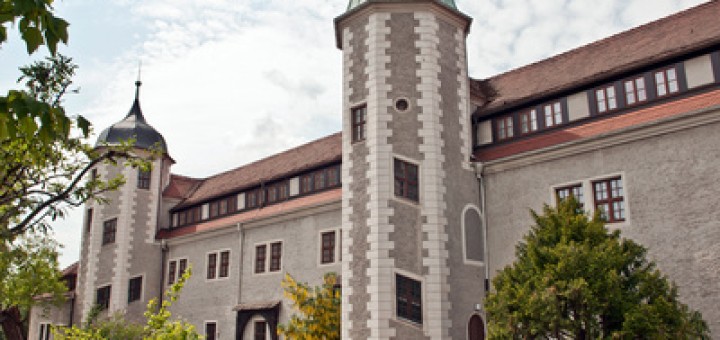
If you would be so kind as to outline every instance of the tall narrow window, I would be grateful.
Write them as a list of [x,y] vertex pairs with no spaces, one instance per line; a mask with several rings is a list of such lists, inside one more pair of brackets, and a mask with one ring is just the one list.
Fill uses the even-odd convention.
[[620,222],[625,220],[624,196],[623,189],[622,179],[618,177],[593,182],[594,200],[595,207],[600,210],[603,218],[608,222]]
[[208,254],[207,267],[207,279],[215,279],[216,277],[217,256],[217,253],[210,253],[212,254]]
[[340,183],[340,167],[338,166],[334,166],[327,169],[327,186],[330,187],[335,187],[339,185]]
[[674,93],[677,93],[679,90],[679,86],[677,77],[677,73],[676,68],[672,67],[670,68],[655,72],[654,76],[656,84],[656,92],[658,97],[660,97]]
[[336,235],[335,231],[328,231],[330,232],[325,232],[321,234],[321,264],[335,263],[335,240]]
[[313,187],[312,182],[313,178],[312,174],[307,174],[300,177],[300,193],[302,194],[311,192]]
[[187,259],[180,259],[178,262],[178,277],[182,276],[184,274],[187,267]]
[[97,289],[96,294],[96,305],[100,307],[100,308],[104,310],[109,308],[109,304],[111,291],[111,286],[109,285]]
[[422,324],[422,301],[421,282],[398,274],[396,274],[396,309],[397,317],[421,324]]
[[646,90],[645,81],[643,77],[636,77],[638,78],[631,79],[624,82],[625,96],[626,101],[627,105],[632,105],[638,103],[643,102],[647,100],[647,95]]
[[497,134],[498,140],[502,140],[514,137],[513,136],[513,116],[507,116],[497,119],[496,122]]
[[279,271],[281,267],[282,247],[282,243],[280,242],[276,242],[271,244],[271,255],[270,266],[269,271],[273,272],[274,271]]
[[108,220],[103,223],[103,234],[102,245],[110,244],[115,242],[116,231],[117,227],[117,218],[113,218],[113,219]]
[[228,198],[222,198],[218,203],[219,207],[218,208],[218,214],[222,216],[222,215],[226,215],[228,212]]
[[560,102],[556,102],[544,105],[545,127],[551,127],[562,123],[562,108]]
[[289,191],[288,182],[283,182],[279,183],[277,188],[278,190],[278,201],[282,201],[286,200],[289,194]]
[[253,208],[257,207],[257,190],[253,190],[251,191],[246,192],[246,207],[249,208]]
[[612,85],[595,90],[596,96],[597,109],[599,113],[610,111],[617,109],[617,102],[615,89],[616,88]]
[[91,229],[93,218],[93,210],[94,209],[90,208],[88,210],[87,208],[86,219],[86,232],[89,232]]
[[254,340],[266,340],[267,336],[267,325],[265,321],[255,321],[254,324]]
[[394,191],[396,196],[406,198],[415,201],[419,201],[418,178],[418,166],[395,158],[394,163]]
[[465,211],[463,218],[463,224],[464,248],[465,260],[473,262],[484,262],[485,250],[485,246],[483,221],[478,209],[473,207],[468,207]]
[[137,187],[141,189],[149,189],[150,187],[151,171],[146,171],[139,169],[138,168]]
[[527,111],[520,113],[521,129],[521,133],[524,134],[532,132],[538,130],[537,119],[537,110],[532,109]]
[[313,187],[315,191],[318,191],[324,189],[326,185],[325,178],[325,172],[321,170],[322,171],[316,171],[313,175]]
[[224,278],[229,276],[229,270],[230,252],[228,251],[224,251],[220,253],[220,264],[218,276],[221,278]]
[[267,195],[267,199],[268,203],[273,203],[277,201],[278,199],[278,190],[277,185],[269,185],[266,189]]
[[141,299],[142,291],[142,276],[138,276],[138,277],[131,278],[129,281],[128,290],[128,303],[139,300]]
[[39,340],[50,340],[51,333],[52,333],[51,329],[51,325],[47,323],[42,323],[40,324],[39,325]]
[[353,108],[351,111],[352,135],[352,141],[353,143],[365,140],[366,108],[364,105],[359,107]]
[[206,322],[205,325],[205,339],[208,340],[216,340],[217,330],[217,326],[216,322]]
[[255,273],[264,273],[265,271],[266,254],[266,250],[267,246],[265,245],[258,245],[257,247],[256,245],[255,264]]
[[168,268],[168,285],[174,284],[175,280],[176,273],[177,267],[177,261],[173,260],[174,261],[169,261]]

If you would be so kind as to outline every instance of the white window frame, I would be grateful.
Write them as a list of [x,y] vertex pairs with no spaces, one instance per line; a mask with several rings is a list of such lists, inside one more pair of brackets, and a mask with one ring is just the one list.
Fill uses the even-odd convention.
[[[229,248],[225,248],[223,249],[219,249],[205,253],[205,263],[204,270],[205,268],[205,273],[204,277],[206,282],[211,282],[225,280],[230,278],[231,274],[231,269],[232,267],[230,263],[232,258],[232,250]],[[228,274],[226,277],[220,277],[221,255],[224,251],[229,253]],[[209,256],[212,254],[216,254],[215,273],[215,278],[209,279],[207,276],[208,267],[209,263]]]
[[[254,243],[252,250],[253,253],[252,258],[252,274],[260,276],[263,275],[275,274],[283,272],[284,268],[284,259],[285,251],[284,240],[280,239],[275,239],[277,240],[272,240]],[[281,243],[281,247],[280,268],[275,271],[270,271],[270,267],[272,252],[271,245],[275,243]],[[256,273],[256,267],[257,247],[262,245],[266,245],[265,251],[265,255],[264,272],[260,273]]]
[[215,324],[215,339],[219,339],[219,334],[220,334],[217,320],[205,320],[203,323],[203,329],[202,334],[205,335],[206,335],[207,325],[211,323]]
[[53,339],[52,332],[51,330],[52,324],[48,322],[42,322],[38,324],[38,338],[42,340],[48,340]]
[[589,217],[593,216],[595,212],[595,199],[593,189],[593,182],[619,177],[622,181],[623,185],[623,201],[625,213],[625,220],[617,222],[605,222],[606,226],[610,228],[623,228],[629,226],[631,222],[631,216],[629,204],[629,192],[630,190],[625,172],[614,172],[616,173],[611,173],[557,184],[550,187],[550,202],[553,202],[556,207],[559,203],[556,193],[555,195],[556,189],[578,184],[582,185],[584,203],[583,201],[584,210]]
[[[164,279],[166,285],[171,285],[177,283],[179,278],[182,275],[179,271],[179,264],[181,260],[186,260],[188,264],[188,268],[190,266],[190,262],[188,258],[186,257],[178,257],[176,258],[172,258],[167,260],[166,275]],[[175,277],[172,282],[168,281],[170,270],[170,263],[175,260]]]
[[146,279],[145,281],[146,276],[145,273],[135,275],[131,275],[129,279],[128,280],[128,290],[129,288],[130,279],[131,280],[139,277],[142,278],[141,283],[140,299],[129,302],[127,303],[129,304],[137,302],[141,302],[145,301],[145,291]]

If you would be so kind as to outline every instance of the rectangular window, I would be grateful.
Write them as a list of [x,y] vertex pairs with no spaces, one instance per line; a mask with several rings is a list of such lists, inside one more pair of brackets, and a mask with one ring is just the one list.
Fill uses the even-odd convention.
[[220,266],[219,270],[218,277],[223,278],[228,277],[229,275],[229,268],[230,252],[228,251],[224,251],[220,253]]
[[596,90],[595,92],[596,96],[596,103],[598,112],[601,113],[617,109],[617,102],[616,93],[614,85],[610,85]]
[[117,227],[117,218],[113,218],[103,223],[103,232],[102,245],[110,244],[115,242],[116,231]]
[[502,140],[514,137],[513,136],[513,116],[507,116],[497,119],[496,122],[497,134],[498,140]]
[[100,308],[104,310],[109,308],[109,303],[111,291],[111,287],[109,284],[108,286],[102,287],[97,289],[96,294],[96,303]]
[[363,141],[365,140],[366,107],[366,106],[362,106],[351,109],[351,117],[352,139],[352,143]]
[[396,274],[396,309],[397,317],[417,323],[422,324],[422,301],[421,282],[398,274]]
[[521,127],[521,133],[524,134],[532,132],[538,130],[537,119],[537,110],[531,108],[531,110],[520,113]]
[[338,166],[334,166],[327,169],[327,186],[330,187],[335,187],[339,185],[340,183],[340,167]]
[[624,81],[625,97],[627,105],[632,105],[638,103],[643,102],[647,100],[647,95],[646,90],[645,81],[643,77],[639,77],[632,79]]
[[619,176],[615,178],[607,179],[592,182],[593,188],[594,204],[596,208],[600,210],[603,218],[608,222],[620,222],[625,220],[625,216],[624,197],[622,180]]
[[676,68],[672,67],[670,68],[655,72],[654,76],[656,85],[657,96],[660,97],[679,92],[679,86],[677,77],[677,73]]
[[579,202],[581,209],[584,205],[583,192],[582,184],[576,184],[555,189],[558,201],[562,201],[568,197],[573,196]]
[[544,105],[545,127],[551,127],[562,123],[562,108],[560,102],[556,102]]
[[177,266],[177,263],[174,259],[173,261],[170,261],[168,267],[168,285],[174,284],[175,280]]
[[419,200],[418,177],[418,166],[414,164],[403,161],[396,158],[394,161],[394,191],[396,196],[406,198],[418,202]]
[[308,193],[312,191],[312,180],[313,178],[311,174],[307,174],[300,177],[300,193],[303,194]]
[[265,245],[258,245],[257,247],[256,245],[255,264],[255,273],[264,273],[265,271],[266,254],[266,250],[267,246]]
[[289,194],[289,191],[288,182],[282,182],[277,185],[278,193],[278,201],[282,201],[286,200]]
[[267,334],[266,330],[267,326],[265,321],[255,321],[254,324],[254,340],[266,340]]
[[90,208],[88,210],[87,208],[86,219],[86,232],[89,232],[91,229],[93,217],[93,210],[94,209]]
[[51,329],[51,325],[47,323],[43,323],[39,324],[39,340],[49,340],[52,332]]
[[321,264],[335,263],[335,231],[331,231],[329,232],[325,232],[321,234]]
[[277,189],[278,189],[276,185],[271,185],[266,188],[267,195],[267,199],[268,203],[273,203],[277,201],[278,197],[278,193]]
[[216,340],[217,331],[217,327],[216,322],[206,322],[205,325],[205,339],[208,340]]
[[207,267],[207,279],[214,279],[216,278],[217,258],[217,253],[210,253],[212,254],[208,254]]
[[281,267],[282,247],[282,243],[280,242],[276,242],[271,244],[271,258],[269,271],[273,272],[274,271],[279,271]]
[[316,171],[313,175],[313,187],[314,191],[319,191],[325,189],[325,175],[324,171]]
[[140,189],[149,189],[150,185],[151,171],[144,171],[140,169],[138,169],[137,180],[137,187]]
[[180,259],[178,262],[178,278],[184,274],[187,267],[187,259]]
[[142,289],[142,276],[138,276],[138,277],[131,278],[129,281],[128,290],[128,303],[139,300],[141,299]]

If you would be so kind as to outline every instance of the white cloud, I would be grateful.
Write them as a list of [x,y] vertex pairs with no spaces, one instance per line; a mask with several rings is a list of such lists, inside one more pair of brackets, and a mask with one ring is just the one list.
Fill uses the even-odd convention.
[[[82,22],[92,15],[102,43],[75,51],[81,66],[77,82],[83,89],[81,96],[68,100],[68,106],[90,118],[98,131],[125,116],[132,102],[138,59],[143,61],[141,101],[147,120],[163,134],[176,161],[173,172],[203,178],[339,130],[341,109],[341,53],[335,46],[332,19],[346,10],[347,0],[116,0],[102,5],[95,2],[74,3],[67,18],[73,23],[72,13],[80,13]],[[468,42],[470,76],[484,78],[590,42],[700,2],[688,0],[597,1],[593,0],[457,0],[457,7],[474,19]],[[62,236],[67,244],[79,243],[80,228],[57,226],[58,233],[72,233],[76,238]],[[77,257],[68,252],[76,246],[69,246],[63,261],[67,264]],[[103,55],[104,48],[119,52],[112,56]],[[111,6],[114,11],[102,10],[103,6]],[[66,223],[80,224],[76,218]]]

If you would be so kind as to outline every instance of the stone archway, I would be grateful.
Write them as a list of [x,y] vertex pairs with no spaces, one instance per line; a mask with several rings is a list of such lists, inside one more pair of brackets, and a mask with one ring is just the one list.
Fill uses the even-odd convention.
[[481,317],[476,314],[471,317],[468,323],[468,340],[485,340],[485,332],[484,323]]

